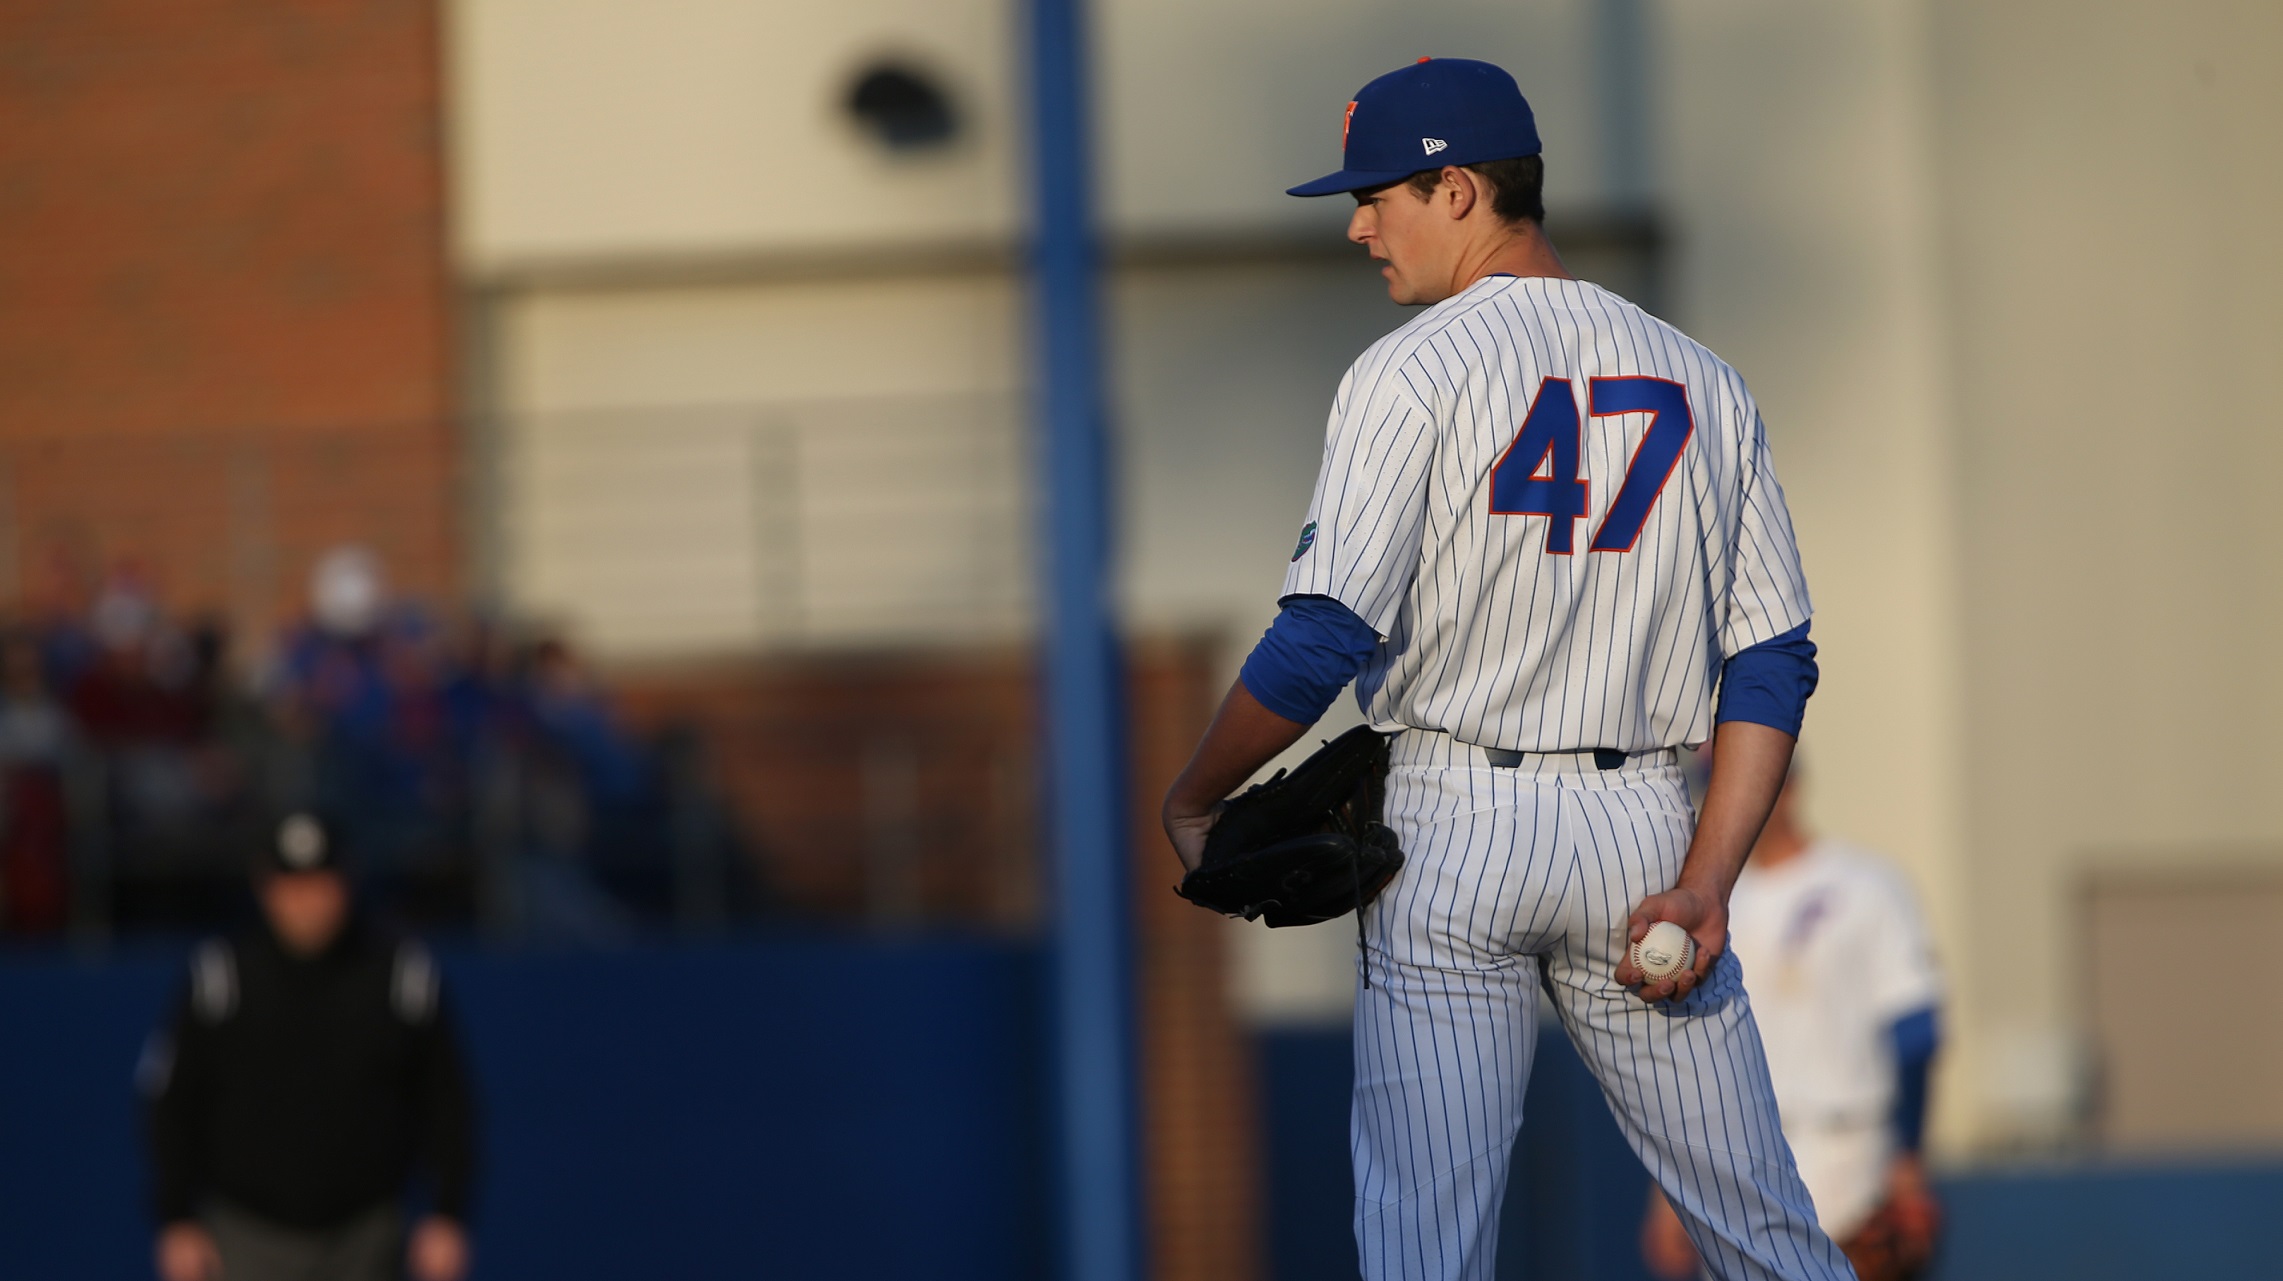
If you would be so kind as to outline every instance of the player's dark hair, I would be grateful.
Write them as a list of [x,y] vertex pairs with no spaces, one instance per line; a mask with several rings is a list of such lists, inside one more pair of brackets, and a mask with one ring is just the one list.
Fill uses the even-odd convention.
[[[1504,222],[1513,223],[1526,221],[1543,225],[1544,217],[1543,197],[1543,157],[1534,155],[1483,162],[1463,167],[1491,186],[1493,213]],[[1440,168],[1414,173],[1406,182],[1421,199],[1427,198],[1440,183]]]

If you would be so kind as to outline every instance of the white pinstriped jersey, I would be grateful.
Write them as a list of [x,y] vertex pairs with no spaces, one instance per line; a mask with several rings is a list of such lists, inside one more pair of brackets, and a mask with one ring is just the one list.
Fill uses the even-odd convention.
[[1377,727],[1435,729],[1480,746],[1522,751],[1645,750],[1703,741],[1712,731],[1712,698],[1724,658],[1807,622],[1812,608],[1758,412],[1739,375],[1698,343],[1603,288],[1582,281],[1494,275],[1435,305],[1367,350],[1346,373],[1332,408],[1322,471],[1282,595],[1327,595],[1344,603],[1385,639],[1357,680],[1359,702]]

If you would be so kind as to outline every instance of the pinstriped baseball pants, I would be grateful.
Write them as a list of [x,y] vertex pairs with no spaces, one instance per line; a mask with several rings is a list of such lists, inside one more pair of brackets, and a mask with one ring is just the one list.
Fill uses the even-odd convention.
[[1649,1007],[1614,980],[1633,906],[1676,881],[1695,822],[1680,771],[1669,752],[1633,758],[1620,770],[1598,771],[1589,757],[1529,756],[1519,768],[1491,768],[1481,749],[1413,730],[1396,737],[1386,805],[1407,857],[1403,870],[1366,912],[1368,987],[1357,986],[1352,1146],[1357,1194],[1355,1232],[1366,1279],[1488,1279],[1494,1275],[1498,1218],[1533,1055],[1539,1002],[1545,998],[1598,1081],[1628,1141],[1680,1213],[1712,1276],[1726,1280],[1851,1278],[1849,1264],[1821,1230],[1782,1134],[1759,1038],[1733,957],[1726,955],[1686,1001]]

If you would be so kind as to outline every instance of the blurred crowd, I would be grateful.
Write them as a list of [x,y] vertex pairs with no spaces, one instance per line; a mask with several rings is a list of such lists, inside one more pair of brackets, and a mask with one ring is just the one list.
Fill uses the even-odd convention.
[[375,902],[411,921],[601,942],[655,921],[710,922],[751,904],[729,825],[700,784],[695,742],[682,733],[639,738],[623,725],[577,655],[562,642],[483,615],[453,616],[389,594],[383,565],[365,548],[336,547],[312,571],[306,615],[253,656],[240,658],[220,621],[170,616],[135,572],[123,571],[0,632],[0,931],[20,936],[207,927],[243,909],[246,860],[275,814],[293,808],[321,811],[346,835],[353,872]]

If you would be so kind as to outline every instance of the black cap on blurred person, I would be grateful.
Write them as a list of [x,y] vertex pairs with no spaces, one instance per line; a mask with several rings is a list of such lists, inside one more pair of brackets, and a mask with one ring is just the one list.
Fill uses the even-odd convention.
[[295,810],[279,820],[257,862],[257,872],[266,875],[340,870],[342,850],[336,829],[315,812]]

